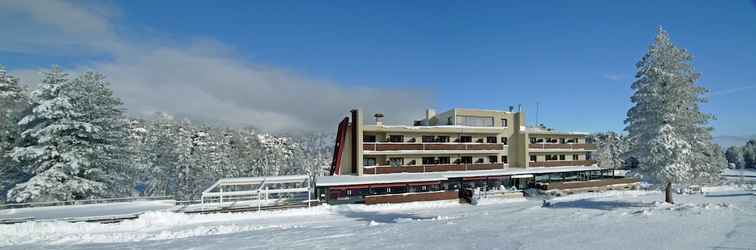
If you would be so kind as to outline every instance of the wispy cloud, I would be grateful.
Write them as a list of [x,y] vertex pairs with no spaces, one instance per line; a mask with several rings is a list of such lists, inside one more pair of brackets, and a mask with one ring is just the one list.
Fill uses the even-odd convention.
[[619,74],[608,73],[603,75],[604,78],[613,81],[619,81],[624,79],[624,76],[620,74]]
[[708,96],[712,97],[715,96],[719,96],[733,94],[749,90],[756,89],[756,85],[752,85],[748,86],[745,86],[727,89],[725,89],[714,91],[709,92]]
[[[10,1],[0,0],[0,22],[3,16],[14,16],[12,25],[21,28],[3,32],[0,47],[17,52],[43,54],[66,49],[67,53],[107,53],[111,59],[92,62],[72,67],[72,71],[95,70],[106,74],[114,89],[115,93],[123,99],[132,114],[147,114],[158,111],[168,112],[202,119],[220,121],[233,125],[250,125],[273,131],[331,129],[341,116],[345,115],[350,108],[362,107],[367,112],[386,112],[388,121],[405,123],[422,114],[422,110],[431,103],[431,97],[419,91],[404,89],[372,88],[319,80],[244,60],[234,56],[232,48],[212,39],[195,40],[186,44],[166,45],[172,42],[163,42],[153,45],[143,41],[126,40],[119,36],[112,24],[112,16],[95,8],[57,1]],[[38,69],[16,69],[15,73],[28,80],[38,80]]]

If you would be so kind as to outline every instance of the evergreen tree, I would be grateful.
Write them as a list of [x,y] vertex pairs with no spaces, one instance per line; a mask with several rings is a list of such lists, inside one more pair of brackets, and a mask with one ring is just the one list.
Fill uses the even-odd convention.
[[626,138],[614,132],[608,132],[606,133],[599,133],[594,135],[597,146],[597,149],[595,153],[598,165],[602,167],[618,169],[623,168],[625,164],[625,155],[627,151],[628,144],[627,143]]
[[743,168],[745,164],[744,156],[743,155],[743,151],[740,147],[734,146],[730,146],[727,150],[725,154],[728,162],[734,164],[736,168]]
[[93,163],[88,156],[93,152],[89,139],[93,133],[98,133],[101,129],[90,123],[81,121],[83,114],[77,112],[69,97],[63,94],[63,89],[69,80],[67,75],[56,67],[50,72],[46,73],[39,88],[32,92],[32,111],[19,122],[22,130],[19,146],[15,148],[12,153],[13,158],[23,164],[23,169],[33,176],[28,181],[18,184],[8,192],[8,200],[15,202],[71,200],[94,197],[100,197],[106,194],[107,185],[90,179],[88,170]]
[[28,105],[28,100],[22,89],[18,83],[18,79],[12,76],[8,75],[3,66],[0,64],[0,202],[4,202],[7,191],[17,183],[28,178],[19,168],[19,164],[11,159],[9,155],[20,135],[19,128],[17,124],[21,116],[22,112]]
[[756,139],[751,139],[741,148],[742,154],[743,152],[744,167],[747,168],[756,168]]
[[98,128],[95,133],[91,133],[86,137],[79,138],[87,141],[92,152],[87,156],[91,165],[85,170],[88,179],[106,184],[108,188],[109,196],[119,196],[130,195],[132,187],[128,174],[131,170],[128,153],[128,138],[127,123],[122,110],[122,103],[119,98],[115,97],[109,87],[109,83],[105,79],[104,75],[92,72],[87,72],[65,84],[62,91],[70,100],[76,113],[83,114],[75,119],[81,122],[90,124]]
[[666,185],[666,201],[672,204],[671,189],[673,183],[687,184],[704,179],[709,179],[719,174],[725,166],[716,153],[712,151],[711,130],[707,123],[714,117],[700,112],[699,104],[705,101],[703,95],[707,90],[695,84],[699,77],[691,65],[692,55],[685,50],[674,46],[670,40],[668,33],[659,27],[655,42],[641,61],[637,64],[638,72],[632,87],[635,92],[631,99],[634,105],[628,112],[628,117],[625,122],[631,144],[629,155],[637,159],[641,172],[652,181]]

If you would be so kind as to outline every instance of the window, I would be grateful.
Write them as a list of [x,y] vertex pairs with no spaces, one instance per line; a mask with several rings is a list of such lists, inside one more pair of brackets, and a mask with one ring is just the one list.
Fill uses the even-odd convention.
[[449,164],[450,162],[450,157],[438,157],[438,164]]
[[537,160],[537,159],[536,155],[530,155],[530,161],[532,162],[536,162]]
[[591,152],[587,152],[585,156],[586,160],[591,160]]
[[508,142],[508,138],[506,137],[501,137],[501,143],[505,145],[509,145],[507,144]]
[[497,163],[498,161],[498,157],[496,156],[490,156],[488,157],[489,159],[489,163]]
[[416,165],[416,160],[412,160],[408,162],[407,165]]
[[402,158],[390,158],[389,160],[390,166],[394,167],[398,167],[404,165],[404,159]]
[[530,141],[531,144],[535,144],[537,140],[537,138],[532,137],[531,136]]
[[486,137],[486,142],[489,143],[497,143],[497,137],[493,136],[488,136],[490,137]]
[[376,159],[374,158],[365,158],[364,162],[364,166],[375,166],[376,164]]
[[575,161],[576,161],[580,158],[579,157],[577,154],[573,154],[572,156],[572,160]]
[[560,142],[561,144],[565,144],[566,141],[565,138],[560,138]]
[[501,126],[504,127],[508,127],[508,120],[506,119],[501,119]]
[[478,127],[494,127],[494,118],[492,117],[488,117],[468,116],[457,116],[457,125],[473,126]]
[[552,161],[557,160],[557,156],[555,155],[546,155],[546,161]]
[[423,165],[426,165],[435,164],[435,160],[434,157],[423,157],[422,160]]
[[563,160],[561,161],[566,160],[565,157],[565,155],[559,155],[559,160]]
[[506,163],[504,164],[508,163],[508,156],[502,156],[501,159],[502,163]]
[[460,138],[460,142],[465,143],[471,143],[472,141],[472,137],[470,136],[461,136]]
[[484,163],[484,159],[482,158],[478,158],[475,163]]
[[390,135],[389,138],[389,142],[396,143],[401,143],[405,140],[404,139],[403,135]]
[[473,161],[471,156],[462,156],[460,159],[460,163],[465,164],[471,164],[472,162]]
[[376,142],[376,136],[374,135],[364,135],[363,140],[365,142],[372,142],[370,143]]
[[437,136],[436,138],[436,142],[442,142],[446,143],[450,141],[449,138],[449,136]]
[[435,141],[435,140],[434,136],[422,136],[422,142],[425,143],[431,143]]

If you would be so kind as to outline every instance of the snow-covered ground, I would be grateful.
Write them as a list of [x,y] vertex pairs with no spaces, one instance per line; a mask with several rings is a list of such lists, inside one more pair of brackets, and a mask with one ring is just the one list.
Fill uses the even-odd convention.
[[312,208],[232,214],[187,215],[162,211],[147,212],[138,219],[114,224],[51,222],[35,222],[11,225],[0,225],[0,248],[21,249],[328,249],[336,248],[383,249],[692,249],[756,249],[756,199],[750,191],[739,191],[735,188],[718,188],[706,195],[675,195],[677,205],[658,203],[664,198],[660,192],[648,191],[615,191],[600,193],[585,193],[551,199],[551,206],[541,207],[541,200],[484,200],[477,206],[446,202],[432,202],[366,206],[362,205],[322,206]]
[[0,210],[0,220],[4,219],[23,218],[33,217],[35,219],[56,219],[73,218],[103,216],[113,216],[142,213],[143,212],[174,208],[175,201],[171,200],[158,200],[154,201],[142,201],[98,204],[67,206],[30,208],[7,209]]

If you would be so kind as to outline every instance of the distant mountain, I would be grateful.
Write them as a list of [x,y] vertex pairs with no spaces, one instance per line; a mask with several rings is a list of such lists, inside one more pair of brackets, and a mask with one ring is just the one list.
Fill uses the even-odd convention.
[[721,146],[726,149],[727,147],[734,146],[741,146],[745,144],[748,140],[752,138],[756,138],[756,135],[748,136],[735,136],[724,135],[720,136],[715,136],[713,137],[713,141]]

